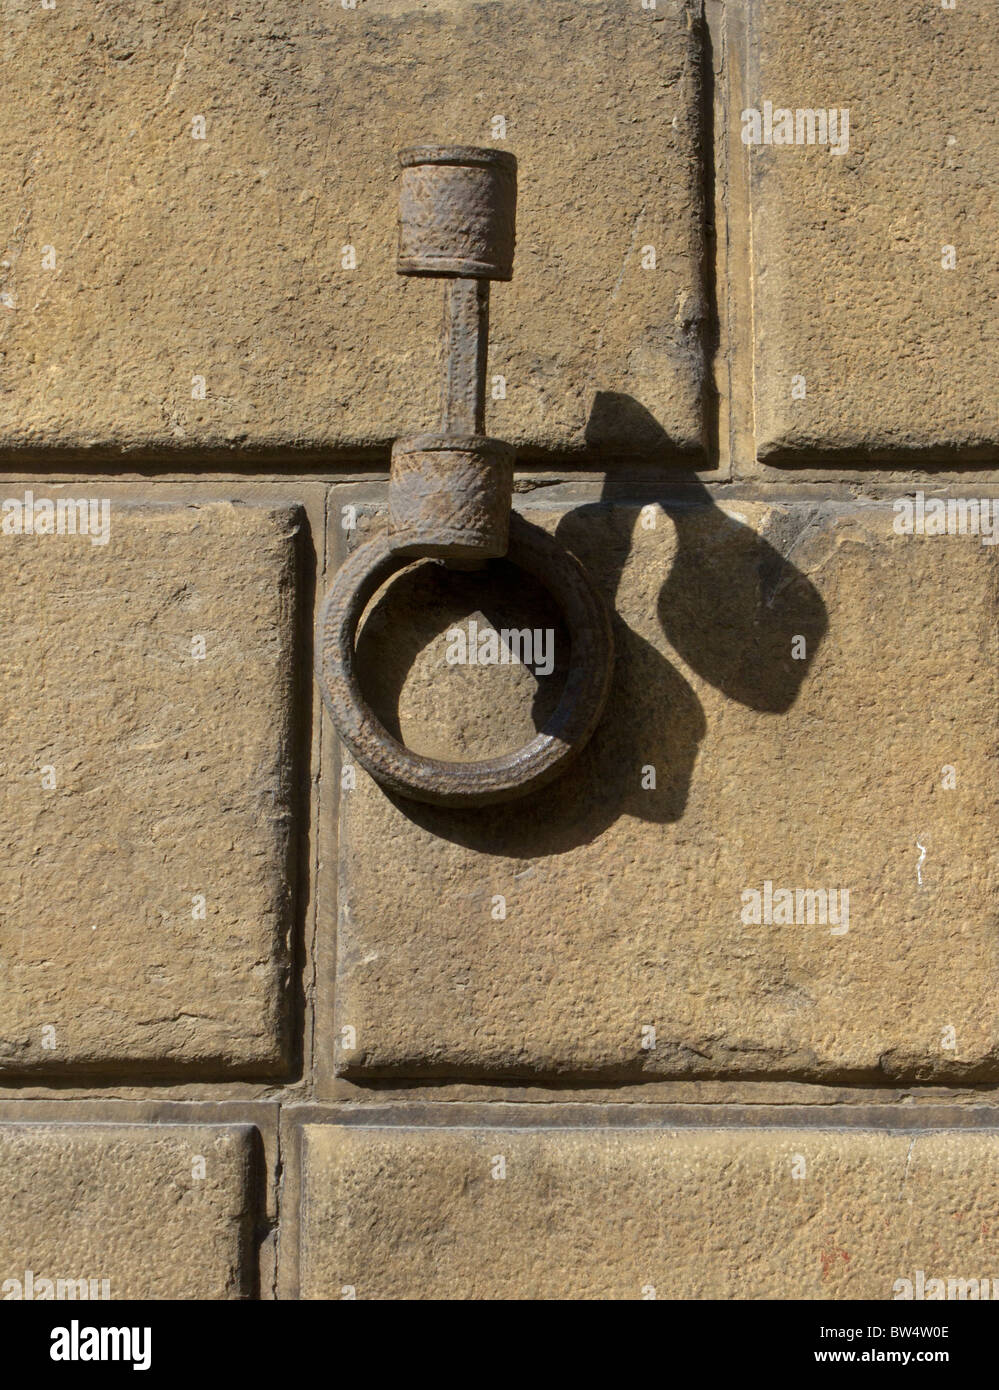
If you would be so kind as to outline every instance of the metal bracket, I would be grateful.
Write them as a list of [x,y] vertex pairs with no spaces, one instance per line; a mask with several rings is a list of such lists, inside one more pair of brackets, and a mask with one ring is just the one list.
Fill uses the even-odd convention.
[[[551,536],[512,513],[514,447],[484,435],[490,280],[512,279],[515,233],[517,162],[508,152],[475,148],[426,146],[399,152],[402,169],[397,273],[446,278],[440,431],[398,439],[392,448],[388,530],[359,547],[339,571],[320,611],[316,661],[322,695],[338,732],[362,766],[391,791],[431,804],[475,806],[510,800],[553,779],[572,761],[596,727],[606,702],[613,663],[613,644],[607,610],[580,563]],[[393,739],[376,719],[360,692],[354,667],[355,633],[369,599],[394,572],[423,557],[467,568],[503,556],[533,575],[552,593],[566,617],[571,643],[570,666],[560,703],[543,730],[525,748],[500,758],[458,764],[418,756]]]

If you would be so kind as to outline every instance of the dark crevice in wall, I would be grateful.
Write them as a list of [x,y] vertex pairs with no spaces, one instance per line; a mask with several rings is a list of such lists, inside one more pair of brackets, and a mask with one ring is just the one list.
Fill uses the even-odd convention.
[[710,27],[702,12],[696,26],[701,45],[700,100],[698,145],[702,175],[703,222],[704,226],[703,273],[706,312],[702,333],[702,345],[705,375],[703,400],[706,462],[709,467],[718,467],[721,401],[712,366],[720,345],[720,324],[718,300],[718,236],[715,218],[716,198],[716,159],[714,46]]
[[302,1076],[304,1064],[304,1039],[307,1017],[305,973],[308,967],[307,937],[311,884],[311,851],[313,832],[311,821],[311,759],[314,698],[313,661],[313,619],[317,580],[317,545],[323,544],[323,537],[313,538],[305,509],[300,509],[296,553],[298,585],[292,700],[293,745],[287,775],[291,780],[291,825],[288,872],[291,898],[290,909],[291,938],[289,944],[289,1009],[285,1012],[286,1045],[294,1080]]

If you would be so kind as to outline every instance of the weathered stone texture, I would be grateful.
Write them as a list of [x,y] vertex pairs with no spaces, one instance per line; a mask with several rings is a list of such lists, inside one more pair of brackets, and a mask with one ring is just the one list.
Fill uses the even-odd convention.
[[109,543],[95,546],[89,536],[1,536],[0,570],[5,619],[0,661],[0,1072],[133,1069],[271,1072],[284,1066],[288,1051],[285,1011],[291,907],[291,817],[295,805],[293,715],[298,509],[213,503],[185,506],[133,506],[111,502]]
[[[297,0],[256,0],[220,10],[183,0],[154,5],[40,8],[34,0],[14,0],[5,7],[3,42],[6,124],[0,202],[9,210],[2,264],[0,445],[365,447],[435,424],[441,286],[396,277],[397,149],[419,143],[497,145],[521,161],[515,281],[493,293],[492,373],[506,377],[508,397],[492,406],[491,432],[526,446],[573,448],[621,433],[606,417],[589,422],[597,391],[617,391],[641,399],[673,445],[697,446],[701,438],[702,321],[698,6],[660,0],[655,15],[626,0],[498,0],[482,4],[303,5]],[[644,247],[655,247],[656,269],[642,269]],[[205,399],[192,398],[192,378],[204,377]],[[505,117],[506,137],[493,134],[493,116]],[[197,116],[205,118],[205,140],[192,138]],[[46,246],[55,249],[56,269],[43,267]],[[357,268],[341,267],[352,246]]]
[[302,1296],[340,1299],[346,1285],[361,1299],[894,1299],[918,1278],[994,1279],[999,1265],[994,1215],[999,1193],[999,1141],[994,1133],[910,1134],[816,1130],[550,1131],[376,1129],[332,1125],[306,1128],[304,1159]]
[[[849,1079],[999,1078],[999,1040],[995,1011],[997,879],[990,838],[996,815],[997,550],[973,535],[899,536],[887,503],[703,503],[646,511],[591,507],[560,517],[557,534],[581,556],[617,607],[617,667],[607,715],[577,766],[544,793],[507,807],[458,813],[393,802],[358,768],[356,789],[342,792],[337,1023],[356,1032],[337,1036],[335,1062],[346,1075],[634,1077],[734,1074]],[[522,744],[557,696],[558,671],[537,686],[523,666],[447,666],[448,628],[545,625],[555,620],[512,575],[481,578],[426,567],[401,577],[372,611],[359,645],[374,705],[410,745],[439,756],[478,757]],[[847,926],[804,899],[798,923],[752,921],[754,889],[763,915],[766,886],[849,893]]]
[[[756,354],[756,416],[759,454],[770,462],[807,462],[826,452],[850,463],[927,458],[953,463],[993,460],[999,440],[999,406],[994,377],[999,348],[996,170],[999,100],[999,29],[992,0],[961,0],[952,11],[936,3],[884,0],[876,8],[830,0],[757,0],[752,15],[745,100],[747,109],[849,109],[849,148],[839,157],[820,145],[760,145],[741,151],[751,162]],[[806,398],[792,399],[794,376],[806,377]],[[948,246],[957,256],[953,270],[942,267]]]
[[[39,1280],[87,1281],[85,1297],[110,1295],[112,1299],[227,1299],[253,1296],[255,1289],[253,1242],[256,1177],[252,1126],[69,1124],[0,1124],[0,1299],[59,1297],[58,1286],[49,1294]],[[81,1296],[78,1283],[75,1293],[63,1291],[62,1298]]]

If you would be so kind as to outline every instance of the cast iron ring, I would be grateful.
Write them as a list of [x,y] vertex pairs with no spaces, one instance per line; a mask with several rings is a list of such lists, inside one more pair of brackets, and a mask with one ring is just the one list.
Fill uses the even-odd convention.
[[511,800],[552,781],[574,760],[596,727],[606,704],[613,664],[613,641],[607,609],[582,566],[558,541],[514,512],[510,520],[510,543],[506,559],[536,578],[550,593],[564,615],[570,638],[570,664],[559,705],[534,739],[518,751],[475,762],[453,762],[424,757],[407,749],[384,729],[364,699],[355,672],[355,637],[368,602],[391,575],[419,561],[391,552],[386,532],[361,545],[341,566],[319,612],[316,670],[324,701],[339,734],[358,761],[381,785],[402,796],[440,806],[479,806]]

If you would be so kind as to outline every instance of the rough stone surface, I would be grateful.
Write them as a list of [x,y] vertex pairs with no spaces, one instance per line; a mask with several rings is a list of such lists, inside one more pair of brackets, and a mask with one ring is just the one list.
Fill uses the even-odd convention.
[[[719,507],[706,498],[683,508],[588,506],[546,520],[587,565],[616,609],[617,670],[606,717],[577,766],[546,791],[511,806],[458,813],[392,802],[362,771],[342,794],[337,1009],[336,1064],[345,1075],[634,1077],[738,1075],[816,1079],[999,1079],[999,1045],[995,1012],[997,880],[990,839],[997,808],[996,739],[997,551],[974,535],[900,536],[889,504],[729,502]],[[559,667],[537,683],[522,665],[447,665],[448,629],[555,625],[555,616],[512,576],[453,576],[428,565],[400,577],[370,612],[358,646],[370,696],[387,723],[420,751],[465,759],[521,745],[557,698]],[[762,918],[767,881],[776,889],[849,891],[847,931],[815,901],[792,904],[797,923],[752,921],[755,889]]]
[[4,595],[4,639],[0,652],[0,960],[0,1072],[131,1069],[272,1072],[284,1064],[288,1048],[284,1013],[291,907],[289,869],[294,788],[292,709],[298,510],[216,503],[186,506],[111,506],[108,544],[73,535],[0,536],[0,586]]
[[[36,0],[10,0],[2,37],[7,118],[0,192],[8,214],[0,273],[1,446],[371,446],[436,424],[441,286],[396,276],[397,150],[417,143],[497,145],[520,159],[518,242],[513,284],[494,287],[491,373],[505,376],[508,396],[491,407],[490,431],[523,446],[567,448],[611,444],[698,446],[701,433],[702,219],[699,162],[699,5],[660,0],[654,15],[628,0],[496,0],[492,3],[303,6],[298,0],[258,0],[217,9],[185,0],[150,5],[40,8]],[[652,414],[651,437],[629,440],[630,424],[595,406],[598,391],[633,396]],[[643,247],[656,247],[656,269],[642,269]],[[506,138],[492,134],[496,115],[506,117]],[[205,139],[192,137],[197,116],[205,118]],[[42,265],[48,247],[55,250],[55,270]]]
[[[999,30],[992,0],[962,0],[950,11],[935,3],[882,0],[874,23],[868,7],[831,0],[760,0],[753,5],[745,107],[850,109],[849,150],[840,158],[821,146],[756,146],[742,152],[751,161],[755,274],[756,412],[759,454],[770,462],[812,462],[818,450],[854,463],[914,457],[954,463],[994,459],[999,433],[995,365],[999,352],[999,323],[994,308],[999,282],[994,250],[999,237],[995,166],[999,103]],[[807,397],[792,400],[792,376],[805,376]],[[957,253],[954,270],[941,265],[948,245]]]
[[898,1279],[992,1279],[999,1262],[994,1210],[999,1193],[999,1140],[995,1133],[909,1134],[810,1130],[540,1131],[352,1128],[333,1125],[306,1128],[302,1241],[302,1296],[339,1299],[349,1285],[360,1299],[895,1299]]
[[[0,1301],[108,1281],[113,1298],[876,1298],[999,1277],[994,1238],[999,1168],[997,553],[974,536],[893,534],[891,498],[901,486],[998,492],[996,135],[999,59],[994,0],[655,0],[367,0],[98,3],[3,0],[4,121],[0,195],[0,499],[111,496],[111,542],[15,535],[0,513]],[[517,448],[517,506],[579,553],[614,608],[617,669],[607,717],[577,766],[544,792],[493,810],[447,811],[391,799],[342,755],[312,677],[314,614],[343,550],[388,522],[390,445],[440,429],[444,286],[397,275],[398,151],[423,142],[497,147],[520,162],[514,279],[492,285],[487,420],[479,420],[466,353],[446,380],[454,424]],[[522,747],[556,706],[570,654],[558,611],[532,581],[498,561],[482,571],[413,565],[369,606],[357,652],[364,688],[389,729],[423,754],[470,759]],[[850,150],[741,145],[743,107],[849,108]],[[472,622],[543,638],[533,664],[450,662]]]
[[[255,1175],[254,1132],[251,1126],[70,1124],[0,1124],[0,1296],[4,1301],[33,1296],[26,1290],[30,1270],[34,1298],[49,1296],[39,1280],[87,1281],[87,1297],[91,1280],[108,1280],[111,1299],[232,1299],[254,1295],[253,1250]],[[104,1296],[98,1281],[95,1296]]]

